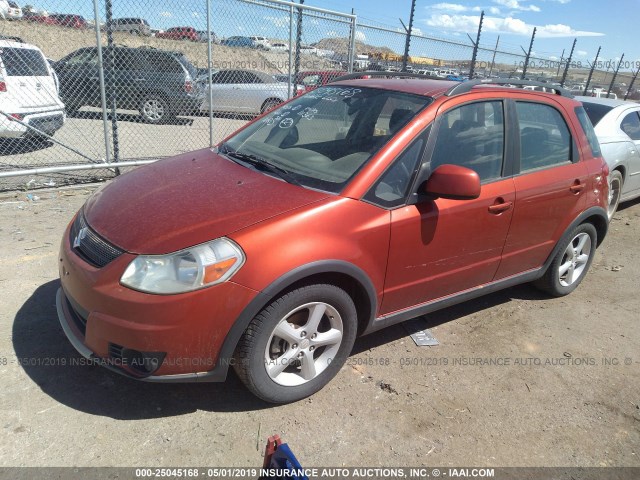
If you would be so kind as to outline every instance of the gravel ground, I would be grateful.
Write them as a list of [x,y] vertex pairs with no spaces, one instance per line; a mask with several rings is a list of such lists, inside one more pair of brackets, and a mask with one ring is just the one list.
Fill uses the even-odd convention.
[[309,399],[285,406],[270,406],[252,397],[233,374],[224,384],[155,385],[135,382],[95,366],[79,365],[79,356],[65,338],[56,318],[54,293],[58,287],[56,255],[63,228],[94,188],[37,192],[38,200],[28,201],[23,193],[0,195],[0,287],[3,293],[0,308],[0,466],[261,466],[265,437],[277,432],[289,443],[304,466],[363,466],[640,466],[640,342],[638,331],[640,260],[640,201],[621,207],[585,281],[571,296],[552,300],[528,286],[517,287],[429,315],[424,322],[441,343],[435,347],[416,347],[402,324],[358,340],[348,363],[328,386]]

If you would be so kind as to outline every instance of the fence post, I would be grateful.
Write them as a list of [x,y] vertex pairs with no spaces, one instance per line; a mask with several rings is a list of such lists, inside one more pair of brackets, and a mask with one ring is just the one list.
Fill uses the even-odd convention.
[[293,58],[293,24],[294,10],[292,4],[289,7],[289,12],[290,16],[289,21],[289,41],[288,64],[288,98],[290,99],[294,93],[292,89],[292,80]]
[[207,39],[208,43],[207,58],[208,92],[209,98],[209,133],[210,147],[213,147],[214,143],[213,124],[213,107],[212,74],[212,47],[211,24],[211,0],[207,0],[206,3],[207,11],[206,15],[207,29]]
[[638,66],[638,68],[631,81],[628,89],[624,97],[624,100],[627,100],[628,96],[629,96],[632,89],[640,71],[640,66]]
[[525,78],[529,62],[532,49],[537,29],[537,27],[534,27],[529,47],[528,51],[526,53],[525,61],[523,66],[523,70],[521,78],[523,81]]
[[564,59],[564,57],[565,49],[563,49],[560,60],[558,64],[558,66],[556,74],[556,78],[559,77],[560,68],[562,67],[562,63]]
[[613,88],[614,83],[619,72],[622,62],[624,58],[624,53],[623,53],[616,69],[614,72],[609,88],[607,92],[606,98],[609,98],[610,93]]
[[583,93],[583,95],[587,95],[587,93],[594,71],[595,67],[596,67],[599,56],[601,50],[601,46],[600,46],[595,57],[593,64],[592,64]]
[[[294,91],[292,94],[297,91],[298,79],[300,67],[300,50],[302,34],[303,16],[303,12],[302,8],[298,8],[298,18],[297,23],[296,42],[295,64],[294,75]],[[304,0],[300,0],[300,4],[303,5],[304,4]]]
[[562,78],[560,83],[561,87],[564,87],[570,65],[577,41],[577,38],[574,38],[574,39],[570,53],[566,63]]
[[412,0],[411,9],[410,14],[409,25],[406,36],[405,45],[402,64],[402,72],[407,72],[407,66],[409,54],[412,31],[414,16],[415,12],[416,0]]
[[495,48],[494,51],[490,68],[488,77],[491,77],[492,72],[495,65],[495,58],[497,53],[500,37],[499,35],[498,35]]
[[[474,74],[477,55],[481,34],[484,16],[484,11],[482,11],[480,17],[477,35],[476,42],[475,40],[472,56],[470,68],[469,73],[469,80],[473,79]],[[495,52],[494,57],[495,59]]]
[[98,71],[100,88],[101,104],[105,150],[105,163],[110,163],[111,159],[110,147],[109,142],[108,121],[105,86],[104,71],[102,49],[102,45],[99,13],[98,0],[93,0],[96,41],[98,60]]
[[[351,21],[350,30],[350,34],[348,52],[347,56],[349,65],[347,70],[349,74],[353,72],[353,65],[355,61],[356,52],[355,37],[357,25],[355,16]],[[352,16],[355,12],[352,7]]]
[[[109,96],[108,101],[111,111],[111,119],[113,150],[113,162],[119,162],[119,141],[116,106],[115,87],[114,83],[115,59],[113,43],[113,29],[112,4],[112,0],[105,0],[107,37],[108,65],[108,91]],[[120,174],[119,168],[115,168],[116,175]]]

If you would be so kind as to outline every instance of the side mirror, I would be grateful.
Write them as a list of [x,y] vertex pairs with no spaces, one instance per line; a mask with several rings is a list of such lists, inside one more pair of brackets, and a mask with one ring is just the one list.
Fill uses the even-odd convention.
[[478,173],[468,168],[450,164],[444,164],[435,169],[423,187],[423,193],[435,198],[441,198],[459,200],[465,200],[478,198],[481,191],[480,179]]

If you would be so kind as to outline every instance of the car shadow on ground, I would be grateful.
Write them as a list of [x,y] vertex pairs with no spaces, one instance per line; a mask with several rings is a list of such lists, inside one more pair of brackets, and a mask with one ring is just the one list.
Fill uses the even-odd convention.
[[45,139],[30,137],[24,138],[4,138],[0,139],[0,156],[5,156],[30,153],[48,148],[54,145],[54,142]]
[[152,384],[129,379],[96,365],[88,365],[69,343],[58,321],[55,304],[56,292],[60,285],[57,279],[40,286],[22,306],[17,313],[13,323],[12,340],[17,360],[27,374],[44,392],[55,400],[73,409],[95,415],[105,416],[117,419],[144,419],[174,416],[193,412],[198,410],[223,412],[232,411],[237,412],[263,409],[271,406],[250,394],[231,370],[225,383]]
[[[67,112],[67,116],[70,118],[94,120],[103,120],[102,112],[94,111],[75,111],[73,112]],[[153,124],[146,123],[139,114],[121,113],[117,112],[117,122],[127,122],[147,125],[151,125]],[[194,120],[193,118],[179,117],[169,118],[159,125],[192,126]],[[108,113],[107,117],[110,122],[112,119],[112,115]]]
[[640,197],[638,197],[638,198],[624,202],[625,203],[620,203],[618,207],[617,212],[621,212],[636,205],[640,204]]
[[[132,380],[95,365],[89,365],[75,350],[66,338],[58,321],[55,304],[56,293],[61,283],[56,280],[40,286],[22,306],[17,313],[13,323],[12,340],[18,363],[43,392],[59,402],[73,409],[91,414],[126,420],[169,417],[193,412],[199,410],[217,412],[237,412],[265,409],[273,406],[258,399],[248,392],[231,370],[225,383],[153,384]],[[430,314],[425,319],[424,328],[430,328],[510,301],[514,298],[525,299],[543,299],[549,297],[526,285],[502,291]],[[400,324],[358,339],[351,355],[357,355],[367,350],[408,336],[407,330]]]

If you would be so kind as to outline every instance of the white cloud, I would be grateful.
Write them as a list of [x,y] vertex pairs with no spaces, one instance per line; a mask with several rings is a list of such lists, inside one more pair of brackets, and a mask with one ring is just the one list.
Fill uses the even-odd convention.
[[492,6],[488,8],[490,15],[500,15],[501,13],[500,9],[497,7]]
[[364,42],[366,41],[366,36],[363,32],[359,31],[356,31],[355,36],[355,38],[357,41]]
[[588,52],[583,50],[579,50],[575,53],[579,56],[587,56],[588,54]]
[[470,9],[469,8],[463,5],[451,3],[439,3],[429,7],[436,10],[440,10],[454,12],[462,12],[467,11]]
[[[461,32],[476,32],[479,22],[479,16],[467,15],[432,14],[429,18],[425,20],[426,24],[432,27]],[[505,18],[490,16],[485,16],[484,20],[483,31],[495,33],[520,35],[525,36],[531,36],[535,25],[526,23],[519,19],[509,16]],[[582,31],[576,30],[567,25],[559,24],[553,24],[551,25],[537,26],[536,36],[542,38],[578,37],[589,36],[603,36],[604,34],[598,32]]]
[[278,28],[282,28],[288,25],[289,23],[289,18],[290,17],[282,15],[284,16],[264,16],[263,19],[271,23]]
[[158,14],[161,16],[167,18],[169,18],[173,16],[171,12],[167,11],[163,11]]
[[532,4],[526,5],[518,0],[493,0],[494,3],[501,5],[509,9],[514,10],[526,11],[539,12],[542,10],[537,6]]
[[326,32],[326,36],[329,37],[338,37],[338,33],[334,30],[329,30],[331,31]]
[[199,13],[194,11],[194,12],[191,13],[191,16],[194,18],[199,18],[200,16],[200,14]]

